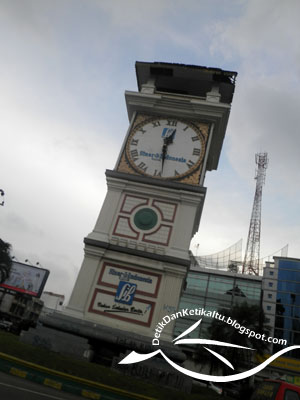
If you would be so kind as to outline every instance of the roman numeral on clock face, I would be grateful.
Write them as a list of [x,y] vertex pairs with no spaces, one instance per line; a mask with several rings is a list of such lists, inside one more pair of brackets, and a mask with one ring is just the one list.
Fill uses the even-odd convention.
[[190,139],[192,139],[192,141],[196,141],[200,140],[198,136],[194,136]]
[[138,144],[138,141],[140,140],[137,139],[132,139],[130,143],[130,145],[135,146],[139,145]]
[[134,161],[136,161],[137,160],[139,155],[137,150],[135,149],[130,152],[130,153],[133,160]]
[[190,160],[185,164],[189,167],[187,168],[191,168],[195,163],[191,160]]
[[153,121],[152,123],[154,128],[160,126],[160,121]]
[[200,154],[200,149],[198,148],[194,148],[193,151],[193,155],[199,156]]
[[140,162],[137,166],[138,166],[138,168],[142,169],[145,173],[147,169],[148,168],[144,162]]
[[175,120],[167,120],[167,125],[170,126],[177,126],[177,121]]
[[161,171],[155,170],[153,176],[160,176],[161,178]]

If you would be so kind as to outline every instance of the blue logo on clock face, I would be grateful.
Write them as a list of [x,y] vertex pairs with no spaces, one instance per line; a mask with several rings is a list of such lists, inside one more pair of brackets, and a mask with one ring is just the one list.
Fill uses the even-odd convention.
[[120,281],[117,290],[115,298],[115,301],[121,303],[125,304],[130,305],[132,304],[137,287],[137,285],[133,283],[129,283],[128,281]]
[[173,140],[176,132],[176,129],[172,128],[164,128],[162,132],[162,136],[160,137],[164,138],[171,137],[169,136],[173,135]]

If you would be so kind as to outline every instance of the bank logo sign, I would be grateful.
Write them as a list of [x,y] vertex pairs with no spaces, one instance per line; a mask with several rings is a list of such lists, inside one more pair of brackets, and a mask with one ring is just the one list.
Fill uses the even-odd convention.
[[[194,379],[198,379],[206,381],[224,383],[247,378],[259,372],[276,359],[285,353],[296,349],[300,349],[300,345],[290,346],[279,351],[257,366],[247,371],[224,376],[208,375],[189,370],[177,364],[167,357],[165,353],[161,349],[145,354],[140,354],[134,351],[128,354],[119,364],[132,364],[141,362],[149,359],[159,354],[165,359],[165,361],[178,371]],[[182,344],[197,345],[201,345],[214,356],[233,370],[235,369],[230,361],[216,351],[206,347],[208,345],[215,347],[216,349],[223,347],[240,348],[251,351],[256,351],[254,349],[221,341],[197,338],[185,338],[200,325],[202,319],[200,319],[172,341],[174,345]],[[159,336],[165,326],[175,318],[180,318],[176,316],[182,312],[175,313],[177,314],[172,314],[174,318],[167,316],[163,318],[162,322],[157,324],[152,345],[159,345]],[[188,310],[193,311],[193,315],[198,315],[195,310]]]
[[126,281],[120,281],[117,290],[115,298],[115,301],[121,303],[125,304],[130,305],[132,304],[137,287],[137,285],[133,283],[130,283]]

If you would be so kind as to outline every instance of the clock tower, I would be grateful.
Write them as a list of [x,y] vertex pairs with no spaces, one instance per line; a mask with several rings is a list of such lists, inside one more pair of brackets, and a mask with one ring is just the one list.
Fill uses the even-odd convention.
[[[189,245],[193,235],[197,232],[206,192],[204,185],[205,173],[217,168],[231,106],[237,73],[218,69],[178,64],[137,62],[136,67],[138,91],[126,91],[125,95],[129,121],[129,127],[114,170],[106,170],[107,194],[94,229],[85,239],[85,256],[66,311],[68,315],[109,330],[112,336],[134,335],[136,341],[151,341],[158,323],[167,315],[178,311],[179,299],[190,263]],[[172,337],[173,324],[169,323],[161,333],[161,339],[170,343]]]

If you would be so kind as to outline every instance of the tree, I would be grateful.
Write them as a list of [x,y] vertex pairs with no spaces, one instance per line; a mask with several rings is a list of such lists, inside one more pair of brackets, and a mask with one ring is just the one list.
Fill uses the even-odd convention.
[[12,259],[10,254],[11,246],[10,244],[5,242],[1,239],[0,240],[0,284],[4,282],[9,276],[12,264]]
[[[218,313],[225,316],[224,321],[218,319],[214,319],[211,325],[208,329],[211,339],[221,341],[225,341],[229,343],[254,349],[255,351],[229,347],[213,348],[221,355],[233,363],[236,371],[244,367],[248,368],[255,353],[261,355],[265,353],[268,348],[269,344],[266,340],[257,339],[253,335],[249,337],[250,330],[256,334],[265,335],[264,338],[267,339],[270,328],[266,326],[266,317],[259,305],[250,305],[246,302],[236,304],[230,309],[222,309],[218,310]],[[241,328],[237,329],[225,322],[229,318],[239,324]],[[228,370],[226,366],[226,370],[228,374]]]

